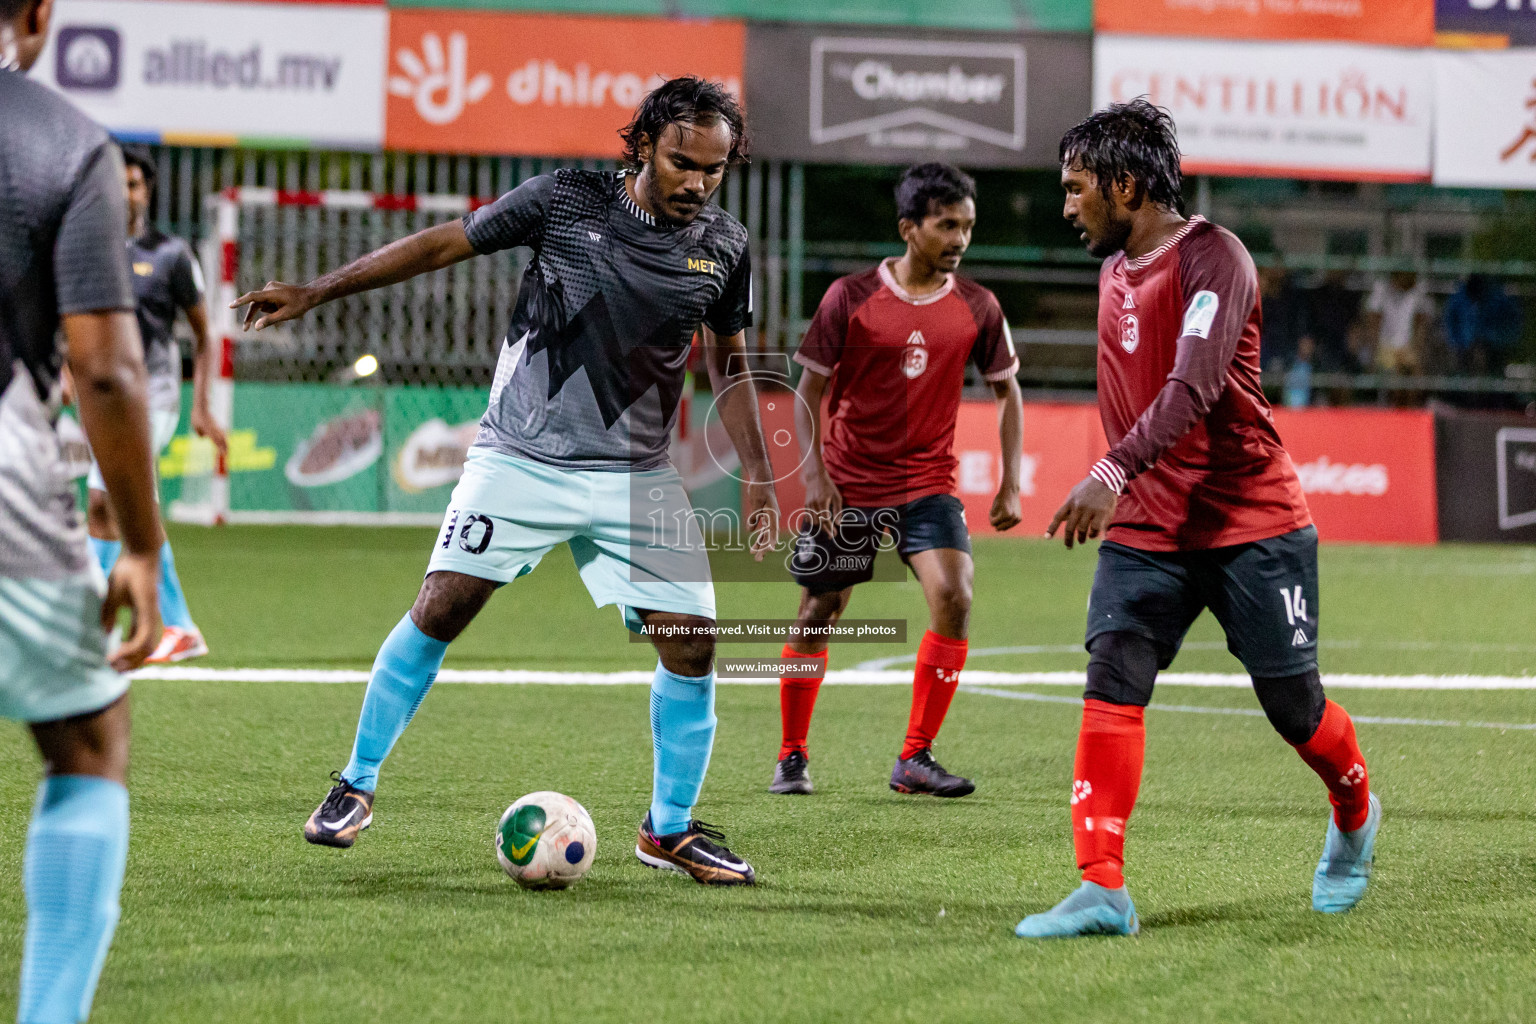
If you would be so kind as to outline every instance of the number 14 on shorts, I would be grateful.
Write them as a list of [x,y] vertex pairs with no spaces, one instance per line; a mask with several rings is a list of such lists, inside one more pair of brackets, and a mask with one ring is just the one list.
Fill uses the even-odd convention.
[[1307,624],[1307,602],[1300,584],[1291,588],[1281,587],[1279,591],[1283,600],[1288,624],[1295,629],[1291,646],[1299,646],[1308,643],[1303,627]]

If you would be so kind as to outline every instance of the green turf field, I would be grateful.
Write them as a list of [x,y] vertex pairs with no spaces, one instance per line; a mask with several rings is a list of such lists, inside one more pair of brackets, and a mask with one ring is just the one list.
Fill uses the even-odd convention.
[[[384,769],[375,826],[347,853],[306,846],[299,828],[346,757],[362,685],[144,682],[135,686],[134,831],[122,920],[93,1015],[94,1022],[489,1021],[1525,1021],[1536,1018],[1536,730],[1362,723],[1359,731],[1386,814],[1371,891],[1356,912],[1335,919],[1309,910],[1310,879],[1327,817],[1322,786],[1260,717],[1150,711],[1146,780],[1128,838],[1129,880],[1144,923],[1140,938],[1035,944],[1012,938],[1012,925],[1075,886],[1066,801],[1078,713],[1073,706],[961,692],[939,744],[943,761],[978,780],[977,794],[955,803],[896,796],[884,784],[906,720],[902,687],[827,686],[812,733],[816,797],[783,799],[766,794],[778,737],[773,687],[721,686],[717,750],[698,815],[721,826],[760,872],[757,889],[719,892],[639,867],[630,850],[649,794],[650,757],[644,687],[439,685]],[[193,609],[215,651],[207,666],[363,667],[413,597],[431,531],[252,528],[172,533]],[[1536,550],[1448,547],[1323,549],[1325,672],[1536,674]],[[628,644],[613,609],[593,610],[565,554],[504,591],[449,655],[446,668],[648,669],[648,650]],[[974,668],[1081,669],[1077,652],[1093,555],[1034,543],[980,543],[973,648],[1034,645],[1062,650],[978,657]],[[547,787],[571,793],[593,812],[600,843],[592,874],[568,893],[523,893],[499,872],[489,838],[500,812],[519,794]],[[21,938],[20,843],[37,775],[24,734],[12,728],[0,742],[12,769],[0,777],[0,909],[0,986],[12,1001]],[[1536,724],[1536,692],[1337,692],[1356,715]],[[923,625],[920,594],[911,582],[861,589],[849,615],[911,618],[914,642]],[[722,586],[721,616],[789,616],[795,595],[783,586]],[[1209,709],[1257,707],[1246,690],[1164,687],[1158,702]],[[1236,672],[1207,621],[1174,668]],[[887,646],[836,650],[834,668],[903,653]],[[1070,689],[1016,687],[1059,699]]]

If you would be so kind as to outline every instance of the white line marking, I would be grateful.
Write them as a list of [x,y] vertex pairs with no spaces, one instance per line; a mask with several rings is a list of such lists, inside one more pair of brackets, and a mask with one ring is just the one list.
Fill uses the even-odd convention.
[[[226,669],[177,666],[157,666],[133,672],[132,679],[195,682],[363,683],[370,677],[367,671],[294,668],[264,669]],[[1372,675],[1330,674],[1322,676],[1325,686],[1346,689],[1473,690],[1536,690],[1536,676],[1492,676]],[[650,684],[652,671],[580,672],[533,670],[444,670],[438,672],[438,683],[509,685],[619,685]],[[962,678],[966,685],[1039,685],[1083,687],[1087,681],[1083,671],[1039,672],[997,672],[965,669]],[[911,671],[851,669],[827,672],[826,683],[833,685],[911,685]],[[1252,686],[1249,676],[1238,674],[1165,672],[1159,675],[1158,684],[1247,689]],[[717,680],[724,685],[779,685],[776,678]]]
[[[1350,715],[1355,723],[1372,724],[1444,727],[1467,727],[1505,730],[1536,731],[1536,724],[1422,719],[1357,715]],[[961,690],[966,693],[1045,703],[1055,703],[1081,706],[1082,702],[1080,698],[1034,693],[1026,691],[1012,691],[962,685]],[[1222,708],[1154,703],[1147,706],[1149,710],[1185,713],[1264,717],[1264,712],[1258,709]]]

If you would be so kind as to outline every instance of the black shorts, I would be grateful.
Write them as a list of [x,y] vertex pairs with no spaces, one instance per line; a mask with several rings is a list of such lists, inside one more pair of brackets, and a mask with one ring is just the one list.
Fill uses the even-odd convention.
[[1089,602],[1087,645],[1104,632],[1128,632],[1146,637],[1159,646],[1159,668],[1168,668],[1198,614],[1208,607],[1225,631],[1228,648],[1252,675],[1263,678],[1295,675],[1317,668],[1318,604],[1317,532],[1310,526],[1272,538],[1233,546],[1193,552],[1150,552],[1111,542],[1102,543]]
[[790,567],[794,579],[813,594],[837,592],[874,578],[875,556],[881,551],[896,550],[904,563],[916,552],[945,548],[972,551],[962,501],[950,494],[931,495],[904,505],[869,508],[843,508],[834,538],[817,526],[799,533]]

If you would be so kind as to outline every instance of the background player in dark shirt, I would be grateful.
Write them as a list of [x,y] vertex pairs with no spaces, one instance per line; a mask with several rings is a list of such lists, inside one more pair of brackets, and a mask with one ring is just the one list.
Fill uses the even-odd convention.
[[1317,664],[1317,536],[1292,464],[1276,433],[1259,381],[1260,310],[1255,266],[1235,235],[1183,212],[1179,153],[1171,117],[1142,99],[1101,110],[1065,134],[1060,147],[1066,216],[1102,265],[1100,282],[1098,380],[1100,412],[1111,448],[1056,512],[1047,533],[1063,528],[1067,547],[1105,533],[1089,603],[1087,685],[1070,801],[1076,857],[1084,884],[1053,909],[1022,920],[1016,933],[1033,938],[1135,933],[1140,925],[1123,878],[1124,834],[1140,785],[1145,737],[1143,717],[1158,671],[1170,665],[1194,619],[1208,607],[1225,630],[1229,648],[1245,665],[1268,720],[1327,785],[1333,807],[1313,885],[1313,907],[1326,913],[1348,910],[1365,894],[1380,817],[1350,716],[1324,695]]
[[[0,715],[28,723],[46,770],[28,830],[23,866],[27,914],[17,1013],[20,1024],[85,1020],[117,920],[128,841],[128,795],[125,785],[129,733],[126,671],[141,663],[161,636],[155,594],[161,533],[155,507],[144,369],[126,266],[122,172],[117,150],[103,131],[56,93],[23,77],[44,48],[52,6],[49,0],[0,0]],[[92,563],[55,430],[66,358],[77,382],[82,426],[101,460],[104,481],[119,514],[126,550],[107,582]],[[107,650],[107,630],[125,605],[134,613],[128,641],[113,653]]]
[[[154,163],[146,147],[130,145],[123,148],[128,220],[128,254],[137,315],[148,374],[152,445],[157,455],[170,444],[180,419],[181,357],[174,330],[177,314],[184,315],[193,334],[193,403],[189,421],[195,434],[209,438],[222,454],[227,443],[209,408],[210,353],[202,276],[192,251],[184,240],[159,233],[147,220],[155,179]],[[191,617],[168,540],[162,545],[159,602],[166,630],[148,663],[178,662],[208,654],[207,644]],[[91,548],[104,573],[109,574],[122,546],[98,466],[92,464],[88,484],[87,524]]]
[[[750,272],[744,227],[710,200],[730,165],[744,158],[745,127],[737,102],[717,83],[679,77],[656,88],[641,104],[626,134],[626,173],[563,171],[529,180],[488,207],[393,243],[307,285],[272,284],[238,299],[256,329],[297,317],[325,301],[398,282],[482,254],[521,245],[533,249],[483,418],[415,604],[381,647],[367,691],[351,759],[304,828],[309,842],[346,848],[371,821],[378,768],[428,692],[447,648],[500,586],[531,570],[554,545],[567,543],[597,604],[618,604],[630,629],[648,632],[660,656],[650,696],[655,753],[653,799],[637,836],[636,857],[649,866],[680,871],[707,885],[752,884],[753,868],[724,847],[721,834],[690,818],[706,772],[714,736],[714,598],[707,559],[678,474],[667,460],[667,441],[677,414],[691,338],[702,323],[718,409],[748,477],[745,506],[758,559],[777,541],[777,506],[752,383],[726,387],[732,360],[745,367],[745,329],[750,323]],[[690,524],[690,537],[650,536],[651,522]]]
[[[806,509],[820,521],[802,524],[791,569],[803,589],[796,623],[804,630],[826,629],[847,609],[853,586],[873,578],[875,552],[892,546],[918,577],[929,608],[929,627],[919,645],[908,729],[889,782],[895,791],[959,797],[974,791],[970,780],[951,774],[933,759],[931,748],[949,707],[965,660],[974,568],[963,506],[954,493],[957,480],[953,442],[967,363],[974,365],[997,396],[1002,454],[1001,483],[989,515],[994,528],[1005,531],[1019,522],[1019,468],[1023,407],[1015,376],[1019,363],[1002,310],[990,291],[955,274],[975,226],[975,181],[951,165],[931,163],[908,168],[897,185],[898,227],[908,251],[867,271],[837,280],[824,297],[795,359],[802,367],[798,424],[805,453]],[[806,737],[828,651],[824,633],[808,632],[785,646],[783,657],[814,659],[815,674],[781,678],[782,740],[771,792],[811,793]],[[831,418],[823,433],[821,403],[829,382]]]

